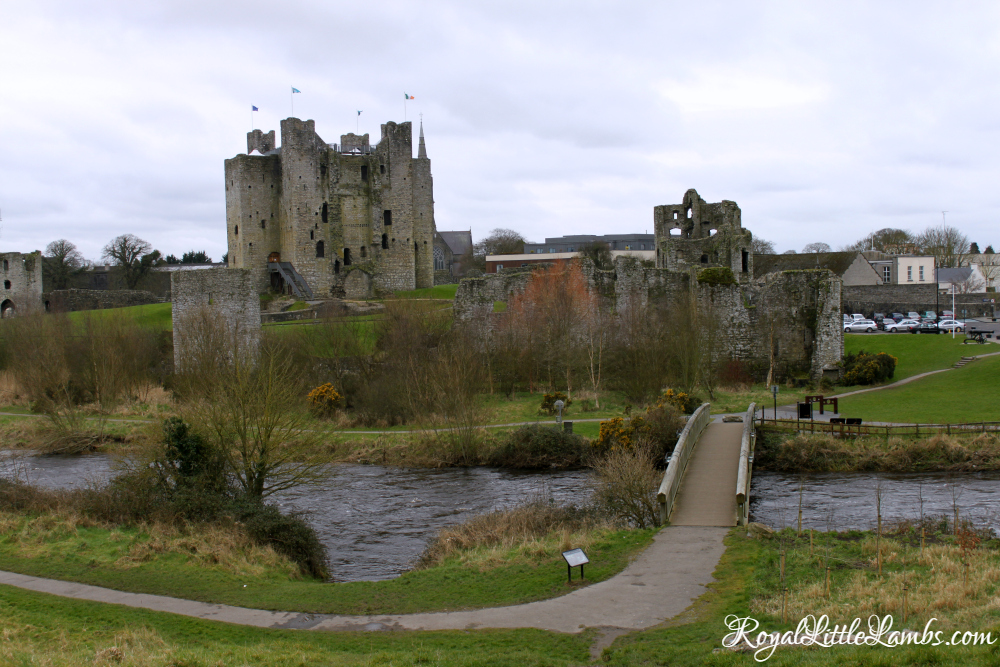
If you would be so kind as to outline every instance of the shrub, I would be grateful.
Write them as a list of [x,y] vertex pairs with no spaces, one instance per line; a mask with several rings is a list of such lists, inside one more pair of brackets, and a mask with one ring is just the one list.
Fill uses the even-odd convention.
[[667,389],[661,396],[657,402],[655,407],[661,407],[664,405],[672,405],[680,411],[686,414],[692,414],[701,404],[701,398],[678,391],[676,392],[672,389]]
[[343,397],[334,387],[331,383],[326,383],[313,389],[307,396],[311,412],[316,416],[320,418],[329,418],[333,416],[338,408],[342,407],[343,401]]
[[731,269],[727,267],[712,267],[699,270],[697,274],[697,279],[700,284],[707,284],[712,286],[725,285],[736,285],[737,281]]
[[600,422],[599,434],[593,445],[594,451],[605,452],[619,449],[632,450],[639,442],[651,448],[650,454],[657,461],[662,460],[666,453],[671,452],[685,423],[677,408],[671,403],[662,402],[657,405],[649,407],[644,414],[633,417],[627,422],[621,416]]
[[305,574],[318,578],[327,578],[326,551],[315,532],[299,514],[282,514],[278,508],[272,505],[267,505],[254,499],[249,499],[242,502],[237,502],[238,516],[253,541],[262,545],[268,545],[297,563]]
[[554,415],[558,412],[554,402],[561,400],[564,402],[563,413],[567,412],[572,402],[565,393],[561,392],[545,393],[540,408],[541,413],[549,415]]
[[849,386],[856,385],[868,385],[883,382],[893,377],[898,358],[886,353],[871,354],[862,350],[857,353],[852,353],[845,356],[843,364],[845,371],[842,384]]
[[656,468],[653,449],[647,439],[640,437],[630,449],[619,448],[610,450],[595,466],[595,483],[594,496],[597,506],[616,520],[641,528],[659,525],[658,503],[656,498],[660,475]]
[[509,433],[500,444],[488,457],[488,464],[498,466],[520,468],[535,468],[568,467],[582,464],[588,450],[586,443],[581,436],[568,433],[556,428],[534,425],[521,427]]

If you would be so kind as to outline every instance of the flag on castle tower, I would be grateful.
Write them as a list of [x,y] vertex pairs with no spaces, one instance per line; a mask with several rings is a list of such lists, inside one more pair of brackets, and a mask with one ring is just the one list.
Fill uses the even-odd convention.
[[301,93],[301,91],[294,87],[291,88],[292,93]]
[[357,113],[358,116],[360,116],[362,112],[362,110],[358,110]]
[[258,107],[252,105],[252,111],[259,111]]
[[411,96],[406,93],[404,93],[404,98],[408,100],[410,100],[414,99],[414,96]]

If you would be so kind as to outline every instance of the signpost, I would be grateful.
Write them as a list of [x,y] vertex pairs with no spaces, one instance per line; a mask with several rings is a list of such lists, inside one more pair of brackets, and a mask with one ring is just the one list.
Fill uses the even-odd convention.
[[565,405],[564,401],[560,400],[556,400],[554,403],[554,406],[557,410],[557,418],[556,422],[557,424],[562,422],[562,418],[561,414],[563,409]]
[[581,580],[584,579],[584,565],[589,562],[589,560],[581,548],[574,549],[561,553],[567,563],[568,581],[572,582],[572,570],[571,568],[578,565],[581,570]]

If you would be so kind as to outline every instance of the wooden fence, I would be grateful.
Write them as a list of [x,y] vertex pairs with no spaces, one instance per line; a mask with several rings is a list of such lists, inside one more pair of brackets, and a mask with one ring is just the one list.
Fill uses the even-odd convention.
[[930,436],[940,434],[964,434],[994,432],[1000,432],[1000,422],[988,422],[945,424],[900,424],[888,425],[866,424],[857,425],[833,424],[822,421],[812,421],[780,419],[776,420],[759,420],[759,426],[767,428],[804,433],[824,433],[844,437],[856,437],[864,435],[897,436]]

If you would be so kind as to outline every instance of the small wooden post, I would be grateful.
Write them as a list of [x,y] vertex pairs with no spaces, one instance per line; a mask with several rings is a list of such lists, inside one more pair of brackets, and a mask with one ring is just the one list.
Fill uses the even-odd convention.
[[785,580],[785,551],[782,549],[780,553],[780,580],[782,584]]
[[825,592],[826,599],[830,599],[830,569],[828,565],[826,568]]
[[787,600],[788,588],[784,586],[783,590],[782,601],[782,623],[786,623],[786,614]]
[[903,602],[902,621],[905,625],[907,618],[907,586],[908,585],[904,584],[903,589]]

